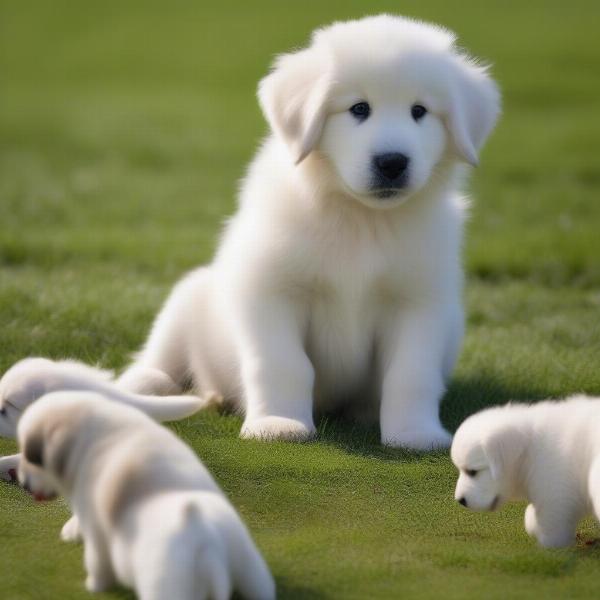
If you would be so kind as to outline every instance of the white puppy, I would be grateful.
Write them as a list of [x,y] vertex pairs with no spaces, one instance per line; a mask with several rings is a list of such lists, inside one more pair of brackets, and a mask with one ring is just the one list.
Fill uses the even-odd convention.
[[85,545],[86,588],[91,591],[102,591],[117,582],[134,589],[141,600],[227,599],[235,589],[245,598],[267,600],[275,597],[274,582],[266,565],[239,516],[191,449],[170,432],[136,409],[109,402],[92,392],[56,392],[45,396],[26,410],[18,426],[18,438],[22,454],[18,479],[36,498],[50,498],[58,494],[64,495],[79,520]]
[[[32,403],[46,393],[62,390],[86,390],[99,392],[111,400],[136,407],[156,419],[162,421],[178,420],[190,415],[205,407],[207,402],[199,397],[191,396],[167,396],[155,397],[136,394],[117,388],[111,380],[113,374],[109,371],[100,370],[75,361],[53,361],[43,358],[28,358],[18,362],[7,371],[0,380],[0,436],[12,438],[16,436],[17,423],[23,411]],[[0,457],[0,479],[14,480],[19,459],[19,455]],[[175,388],[169,389],[166,385],[156,392],[164,394],[178,392]]]
[[399,17],[384,15],[334,24],[315,32],[307,49],[280,56],[259,86],[259,101],[272,131],[262,145],[242,184],[238,212],[228,223],[213,263],[192,273],[177,285],[154,325],[147,344],[120,383],[130,391],[152,391],[158,372],[179,384],[190,374],[199,394],[215,396],[244,412],[243,437],[303,439],[315,434],[313,412],[341,410],[380,422],[382,443],[420,449],[448,445],[451,438],[438,421],[439,402],[459,349],[463,331],[460,252],[465,203],[460,192],[468,163],[473,164],[499,113],[499,93],[485,70],[456,47],[454,34],[439,27]]
[[462,423],[455,435],[451,451],[452,460],[460,472],[455,493],[456,500],[468,508],[478,511],[495,510],[507,501],[525,499],[529,501],[525,514],[525,529],[544,547],[560,547],[572,544],[578,522],[586,515],[593,514],[600,519],[600,399],[581,396],[575,396],[564,401],[547,401],[532,405],[511,404],[485,410],[470,417]]

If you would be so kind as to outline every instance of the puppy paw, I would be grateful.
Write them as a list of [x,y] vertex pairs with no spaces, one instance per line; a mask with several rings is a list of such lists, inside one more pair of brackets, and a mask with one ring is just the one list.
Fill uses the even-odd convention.
[[315,436],[316,430],[312,423],[308,425],[301,421],[289,418],[272,416],[274,417],[264,417],[245,421],[240,432],[240,437],[244,439],[259,439],[265,441],[272,441],[279,440],[300,442],[308,440]]
[[563,548],[572,545],[575,541],[575,536],[574,532],[556,531],[558,532],[547,532],[539,533],[536,535],[538,543],[545,548]]
[[525,511],[524,521],[526,532],[531,536],[535,536],[537,529],[537,520],[535,508],[533,504],[529,504]]
[[88,591],[93,593],[102,592],[107,590],[112,586],[113,582],[107,578],[104,578],[89,574],[85,581],[85,586]]
[[164,372],[153,368],[137,366],[133,366],[128,369],[118,378],[116,383],[119,388],[128,391],[139,394],[156,395],[160,396],[177,395],[182,393],[181,388]]
[[68,542],[78,542],[82,541],[82,535],[80,527],[78,518],[76,516],[72,516],[64,525],[62,528],[60,536],[63,541]]
[[555,523],[551,528],[547,525],[541,526],[534,504],[529,504],[526,509],[525,513],[524,522],[526,531],[530,536],[535,537],[541,546],[547,548],[560,548],[569,546],[573,544],[575,540],[575,532],[563,523]]
[[440,427],[426,429],[414,429],[396,432],[382,432],[382,444],[394,447],[404,448],[422,451],[447,448],[451,445],[452,437],[447,431]]
[[18,479],[16,469],[10,468],[6,470],[0,470],[0,480],[10,483],[14,483],[18,484]]

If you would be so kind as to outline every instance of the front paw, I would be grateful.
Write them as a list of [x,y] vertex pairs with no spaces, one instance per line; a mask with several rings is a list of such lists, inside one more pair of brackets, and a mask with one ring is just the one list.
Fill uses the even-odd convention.
[[573,545],[575,541],[575,536],[574,532],[558,531],[552,531],[546,532],[537,533],[536,536],[538,543],[545,548],[564,548]]
[[555,528],[540,526],[535,507],[533,504],[529,504],[526,509],[525,513],[524,522],[526,531],[530,536],[535,537],[540,545],[546,548],[560,548],[569,546],[573,544],[575,540],[574,530],[573,532],[559,522]]
[[526,531],[531,537],[536,536],[537,528],[537,520],[535,508],[533,504],[529,504],[526,509],[524,519],[524,523]]
[[247,419],[244,423],[240,433],[240,437],[246,439],[259,439],[265,441],[274,441],[278,440],[287,441],[295,441],[300,442],[308,440],[315,436],[316,430],[312,423],[308,424],[298,420],[284,417],[271,416],[253,419]]
[[61,531],[60,537],[63,541],[68,542],[79,542],[83,540],[82,535],[80,527],[78,518],[76,516],[72,516],[64,525]]
[[382,432],[382,444],[393,447],[403,448],[421,451],[448,448],[451,444],[452,440],[452,436],[440,426],[434,428],[412,429],[395,432]]
[[85,586],[88,591],[94,593],[101,592],[105,591],[109,589],[113,586],[114,582],[111,578],[105,578],[89,574],[85,581]]

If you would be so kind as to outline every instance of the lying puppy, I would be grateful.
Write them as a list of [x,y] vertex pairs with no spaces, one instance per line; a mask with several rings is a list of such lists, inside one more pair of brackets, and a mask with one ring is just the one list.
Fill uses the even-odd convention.
[[98,394],[87,392],[57,392],[45,396],[26,410],[18,426],[18,441],[23,454],[19,467],[19,482],[37,498],[51,498],[58,494],[65,496],[79,520],[85,544],[86,587],[90,591],[105,590],[117,581],[134,589],[142,600],[173,598],[184,600],[200,598],[227,599],[235,589],[247,599],[266,600],[275,597],[274,582],[266,565],[244,525],[211,476],[192,451],[172,433],[139,411],[129,407],[108,402]]
[[[15,438],[17,423],[23,411],[33,402],[46,393],[62,390],[86,390],[98,392],[112,400],[138,408],[159,421],[177,420],[190,415],[205,407],[207,402],[195,396],[165,396],[157,397],[131,393],[117,388],[111,381],[113,374],[75,361],[53,361],[43,358],[28,358],[18,362],[9,369],[0,380],[0,436]],[[11,481],[15,479],[20,455],[0,457],[0,479]],[[179,392],[175,389],[167,389],[166,384],[160,392],[164,394]]]
[[460,472],[455,493],[456,500],[464,506],[476,511],[496,510],[507,501],[525,499],[529,501],[525,514],[525,528],[543,547],[565,547],[573,542],[577,524],[585,516],[593,514],[600,519],[600,400],[582,396],[574,396],[564,401],[547,401],[532,405],[514,404],[488,409],[469,417],[456,432],[451,451],[452,461]]

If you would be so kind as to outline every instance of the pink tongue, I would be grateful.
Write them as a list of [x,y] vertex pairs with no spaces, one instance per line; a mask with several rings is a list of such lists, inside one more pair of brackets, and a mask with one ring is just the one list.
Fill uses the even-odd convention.
[[17,477],[16,470],[13,468],[12,468],[8,470],[8,473],[11,479],[11,482],[15,483],[16,481],[17,483]]
[[34,499],[39,502],[47,500],[47,497],[45,496],[41,493],[37,493],[33,494]]

